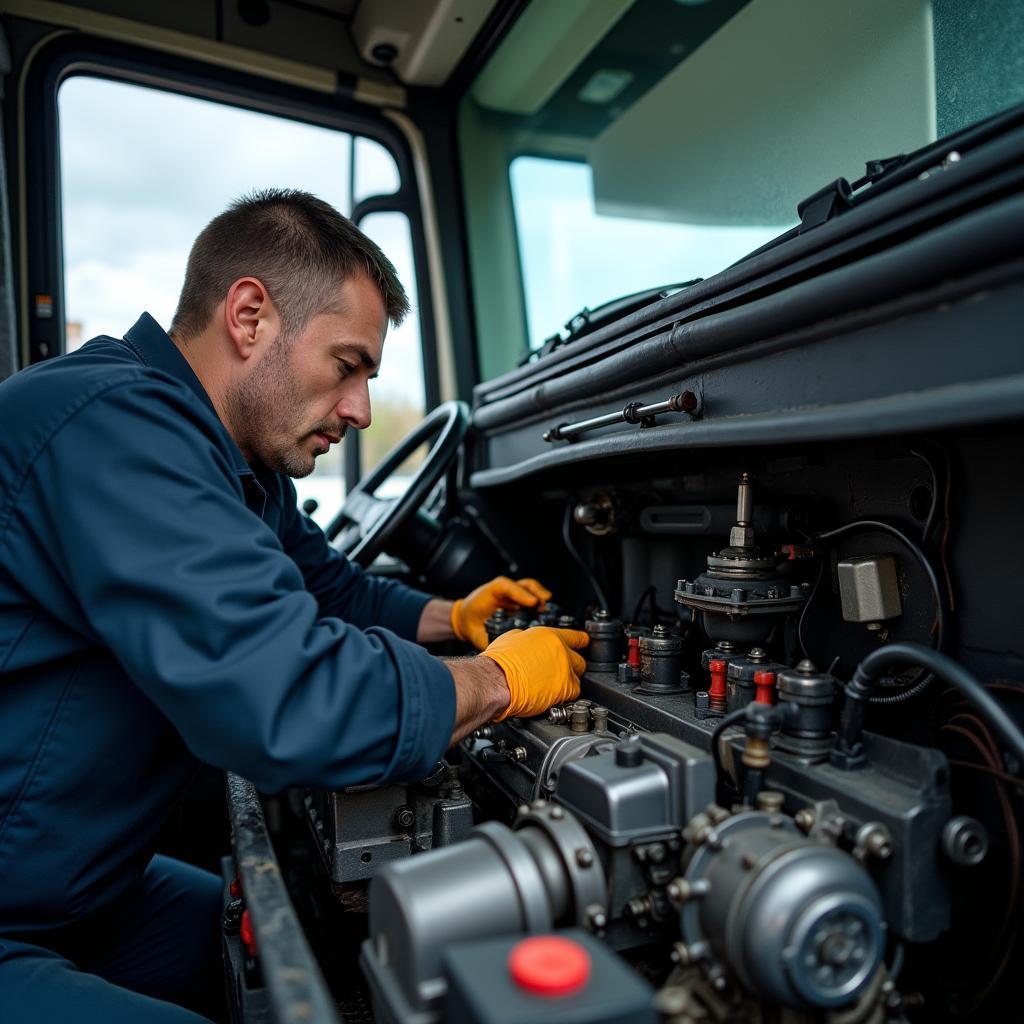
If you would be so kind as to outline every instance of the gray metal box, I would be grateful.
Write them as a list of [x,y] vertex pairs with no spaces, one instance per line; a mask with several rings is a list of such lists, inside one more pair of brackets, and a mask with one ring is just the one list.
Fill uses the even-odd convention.
[[838,563],[838,575],[843,617],[848,622],[877,622],[898,617],[902,614],[902,605],[899,592],[895,557],[891,555],[849,557]]

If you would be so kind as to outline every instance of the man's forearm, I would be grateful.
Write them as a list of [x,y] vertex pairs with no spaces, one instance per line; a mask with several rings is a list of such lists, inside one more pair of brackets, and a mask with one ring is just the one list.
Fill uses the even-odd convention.
[[432,598],[424,607],[417,627],[416,641],[420,643],[429,643],[447,641],[455,638],[451,623],[451,618],[453,602],[438,598]]
[[487,657],[471,657],[462,659],[448,660],[444,662],[454,678],[456,698],[456,714],[451,743],[455,743],[477,728],[493,719],[508,708],[511,697],[504,673],[499,665]]

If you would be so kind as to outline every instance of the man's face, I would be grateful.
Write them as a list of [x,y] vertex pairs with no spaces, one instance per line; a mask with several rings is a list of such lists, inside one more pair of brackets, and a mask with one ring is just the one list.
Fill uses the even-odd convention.
[[247,458],[256,458],[269,468],[296,478],[307,476],[313,471],[315,459],[341,440],[349,426],[362,430],[371,423],[368,383],[377,373],[388,323],[385,306],[378,289],[366,275],[344,281],[332,311],[314,316],[294,338],[278,334],[246,378],[231,388],[228,395],[229,413],[236,441]]

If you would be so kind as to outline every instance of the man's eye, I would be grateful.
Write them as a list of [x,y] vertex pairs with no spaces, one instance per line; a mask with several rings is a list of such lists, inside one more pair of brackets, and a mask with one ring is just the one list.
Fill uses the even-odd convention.
[[343,360],[337,360],[339,377],[343,379],[350,375],[356,368],[353,364],[348,363]]

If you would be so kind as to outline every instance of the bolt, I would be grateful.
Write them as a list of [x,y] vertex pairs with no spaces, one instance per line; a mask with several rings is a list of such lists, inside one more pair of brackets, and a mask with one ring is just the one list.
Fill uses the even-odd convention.
[[548,718],[552,723],[559,724],[563,723],[569,718],[569,710],[564,706],[554,706],[548,709]]
[[770,814],[776,814],[782,811],[784,803],[784,796],[781,792],[769,790],[762,790],[757,797],[757,805],[758,809]]
[[682,942],[677,942],[673,944],[670,958],[681,967],[685,967],[690,963],[692,958],[688,947]]
[[796,665],[796,671],[802,674],[813,674],[817,672],[817,669],[813,662],[808,659],[804,658]]
[[529,813],[530,809],[529,805],[523,804],[518,806],[517,811],[517,816],[521,816],[525,815]]
[[656,624],[652,631],[652,637],[663,638],[667,637],[670,634],[663,624]]
[[626,906],[626,911],[627,915],[635,920],[639,925],[646,921],[646,916],[651,910],[651,900],[649,896],[635,897],[628,902]]
[[670,902],[676,905],[679,905],[687,901],[692,896],[692,888],[689,882],[684,878],[680,877],[670,881],[666,888],[666,894]]
[[667,852],[663,844],[659,843],[655,843],[648,848],[648,857],[650,861],[656,864],[660,864],[664,862]]
[[411,828],[415,823],[415,813],[413,809],[407,806],[403,806],[396,809],[393,816],[393,821],[398,828],[403,830]]
[[800,829],[806,833],[810,831],[815,822],[815,816],[814,811],[810,808],[804,808],[797,812],[794,818],[795,823]]
[[593,721],[593,726],[595,731],[604,732],[608,730],[608,720],[609,712],[607,708],[598,706],[594,706],[591,710],[591,714]]
[[549,814],[550,819],[556,821],[561,820],[565,817],[565,813],[562,807],[556,805],[551,807]]
[[692,391],[688,390],[684,390],[680,397],[680,405],[683,411],[689,413],[695,411],[698,406],[698,399],[696,394]]
[[607,915],[604,907],[599,904],[592,904],[587,908],[586,915],[587,926],[596,932],[599,932],[607,926]]
[[590,725],[590,710],[588,705],[577,702],[572,707],[569,717],[569,727],[573,733],[585,733],[589,731]]
[[516,746],[508,753],[511,759],[516,762],[522,762],[526,760],[528,755],[527,749],[523,746]]
[[883,861],[891,857],[893,850],[891,837],[884,825],[876,822],[868,822],[858,830],[856,837],[856,845],[861,849],[863,857],[872,857]]
[[709,804],[706,808],[704,812],[714,825],[720,824],[726,820],[731,816],[729,811],[722,807],[716,804]]
[[575,858],[577,865],[581,868],[589,868],[594,863],[594,857],[592,851],[582,847],[575,850]]
[[606,609],[599,609],[594,612],[593,617],[594,620],[599,621],[607,620],[610,616],[610,612]]
[[748,870],[752,870],[757,864],[757,857],[751,852],[747,851],[742,855],[741,862],[743,867]]
[[[663,1018],[677,1021],[692,1008],[692,1001],[690,995],[685,989],[679,987],[663,988],[656,994],[654,1002],[655,1009]],[[693,1020],[688,1015],[685,1020]]]

